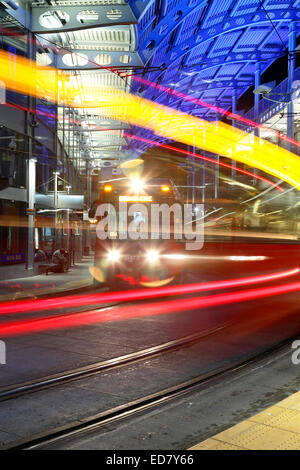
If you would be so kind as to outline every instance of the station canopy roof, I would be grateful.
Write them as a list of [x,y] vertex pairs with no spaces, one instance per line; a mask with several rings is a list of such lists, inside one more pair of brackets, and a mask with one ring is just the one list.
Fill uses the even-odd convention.
[[[44,25],[38,33],[38,37],[55,44],[63,54],[62,62],[83,88],[87,85],[93,87],[108,86],[131,92],[140,96],[207,120],[222,119],[222,115],[209,107],[184,99],[186,95],[227,110],[232,109],[233,97],[237,99],[253,86],[258,62],[261,75],[278,58],[286,55],[291,24],[295,22],[299,31],[300,19],[300,0],[131,0],[127,3],[123,0],[45,0],[30,2],[26,0],[18,4],[30,4],[32,16],[42,8],[44,13]],[[129,126],[115,119],[121,111],[109,105],[104,107],[77,110],[81,120],[89,156],[95,166],[100,165],[102,160],[116,159],[133,156],[145,151],[150,144],[130,138],[130,134],[161,142],[166,139],[155,135],[149,130],[136,127],[128,130]],[[68,21],[69,7],[79,7],[78,28],[66,29],[65,25]],[[107,22],[99,21],[100,27],[94,27],[98,17],[99,7],[105,10]],[[80,56],[70,55],[71,51],[88,55],[87,64],[81,63]],[[156,86],[156,84],[180,92],[176,95]],[[44,62],[47,55],[38,53],[37,61]],[[129,8],[133,16],[127,19],[125,8]],[[98,126],[98,131],[93,128],[93,124]],[[99,126],[106,130],[99,132]]]

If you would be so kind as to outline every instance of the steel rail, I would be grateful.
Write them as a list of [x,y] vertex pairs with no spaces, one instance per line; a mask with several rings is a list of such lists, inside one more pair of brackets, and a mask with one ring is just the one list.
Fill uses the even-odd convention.
[[24,394],[34,393],[49,387],[67,383],[68,382],[81,379],[118,367],[134,363],[149,357],[174,350],[183,347],[187,346],[205,337],[218,332],[231,324],[228,322],[212,329],[208,329],[161,344],[121,356],[110,359],[60,373],[55,374],[38,379],[6,387],[0,388],[0,401],[3,401],[15,398]]
[[224,366],[211,372],[204,374],[190,380],[127,403],[86,418],[82,421],[78,421],[34,436],[29,440],[24,440],[11,446],[7,446],[6,449],[15,450],[30,450],[41,449],[61,441],[74,438],[84,434],[98,430],[102,427],[136,415],[158,406],[161,406],[172,400],[178,399],[186,395],[218,383],[228,377],[229,378],[242,372],[246,369],[252,366],[261,367],[262,363],[269,359],[274,360],[274,356],[279,353],[282,355],[282,349],[287,354],[286,347],[290,343],[291,337],[272,347],[271,348],[241,362],[237,362],[230,366]]

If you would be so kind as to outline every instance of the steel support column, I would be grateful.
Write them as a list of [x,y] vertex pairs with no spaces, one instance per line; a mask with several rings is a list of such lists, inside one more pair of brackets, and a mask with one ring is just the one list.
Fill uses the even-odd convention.
[[27,225],[27,245],[26,268],[28,270],[34,270],[34,254],[35,250],[34,243],[35,219],[35,203],[36,181],[36,161],[34,158],[30,157],[27,162],[27,192],[28,196],[27,203],[27,218],[28,216]]
[[[205,163],[203,164],[202,175],[202,203],[204,206],[205,202],[205,185],[206,181],[205,168]],[[203,124],[203,144],[205,144],[205,124]],[[203,152],[204,154],[205,156],[205,152]],[[205,209],[204,207],[204,211],[205,213]]]
[[54,229],[55,233],[54,240],[54,245],[55,251],[58,247],[58,211],[57,213],[58,205],[58,177],[59,173],[60,172],[56,171],[54,173],[54,203],[55,225]]
[[[235,114],[237,113],[237,89],[235,88],[233,89],[232,102],[232,113]],[[235,179],[236,175],[236,172],[234,168],[232,168],[231,173],[232,178]],[[232,127],[236,127],[235,125],[235,121],[233,118],[232,120]],[[234,160],[232,160],[232,165],[234,166],[236,165],[236,161]]]
[[[35,203],[36,181],[36,161],[33,157],[33,148],[34,128],[32,124],[35,117],[34,112],[36,104],[36,100],[33,96],[28,96],[28,108],[32,110],[33,112],[26,114],[26,132],[28,136],[28,153],[26,182],[27,192],[27,239],[26,262],[26,270],[34,270],[34,260],[35,248],[34,243],[35,221]],[[35,38],[32,33],[28,33],[28,58],[34,62],[36,55],[36,47]]]
[[[216,157],[217,166],[216,164],[215,173],[215,179],[214,196],[216,200],[218,199],[219,187],[219,163],[220,157],[218,154]],[[218,114],[216,111],[216,119],[215,123],[216,129],[216,135],[218,132]],[[217,104],[218,106],[218,103]]]
[[[261,83],[261,64],[260,62],[256,62],[255,71],[255,83],[254,85],[255,89],[259,87]],[[255,116],[254,118],[255,122],[258,122],[259,109],[260,95],[258,94],[254,94],[254,112]],[[254,130],[254,135],[259,138],[260,136],[260,132],[258,127],[257,126]],[[255,167],[252,174],[257,175],[257,171]],[[256,177],[253,182],[256,183]]]
[[[196,181],[195,177],[196,167],[195,157],[193,157],[193,165],[192,182],[192,201],[193,207],[194,209],[195,199],[195,189]],[[193,154],[197,153],[196,152],[195,141],[195,135],[193,135]]]
[[[295,53],[296,45],[296,22],[291,22],[289,26],[289,31],[288,54],[288,98],[289,102],[287,108],[287,137],[294,139],[294,116],[293,112],[294,108],[292,98],[293,85],[294,77],[294,73],[296,65],[296,51]],[[293,144],[289,143],[289,150],[293,152]]]
[[[259,87],[261,83],[261,64],[260,62],[256,62],[255,71],[255,86],[254,84],[255,89]],[[260,96],[257,92],[255,95],[254,93],[254,106],[255,120],[257,123],[259,111],[259,106]],[[259,129],[257,128],[255,128],[255,135],[259,136]]]

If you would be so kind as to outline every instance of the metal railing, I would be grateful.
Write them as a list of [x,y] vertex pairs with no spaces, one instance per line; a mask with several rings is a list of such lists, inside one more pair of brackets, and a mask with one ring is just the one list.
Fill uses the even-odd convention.
[[[273,103],[267,99],[263,98],[259,101],[258,110],[258,115],[256,116],[254,107],[249,110],[245,115],[245,117],[251,120],[256,122],[263,123],[275,114],[280,111],[287,106],[287,103],[281,102],[283,103]],[[272,90],[272,93],[279,93],[286,94],[288,89],[288,78],[284,80]],[[295,71],[294,76],[294,80],[300,80],[300,66]],[[278,95],[278,101],[280,101],[280,95]],[[277,100],[276,94],[274,100]]]

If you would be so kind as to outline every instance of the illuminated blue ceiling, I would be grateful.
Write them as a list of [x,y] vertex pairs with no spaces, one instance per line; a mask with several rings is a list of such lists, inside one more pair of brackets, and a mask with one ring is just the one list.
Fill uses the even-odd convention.
[[[237,99],[254,85],[256,67],[259,63],[262,75],[276,59],[286,55],[291,24],[295,24],[298,36],[300,32],[300,0],[127,0],[40,0],[36,2],[20,0],[20,4],[31,6],[32,17],[29,23],[32,30],[39,33],[39,41],[47,39],[55,42],[58,50],[56,57],[58,67],[63,67],[63,57],[69,50],[86,53],[95,70],[95,53],[109,62],[96,62],[96,69],[109,65],[115,72],[111,74],[89,74],[89,82],[96,86],[122,86],[143,97],[207,120],[221,119],[222,115],[207,107],[138,81],[138,77],[196,99],[228,110],[232,107],[233,95]],[[165,141],[146,129],[134,128],[133,133],[160,142]],[[27,17],[21,7],[8,12],[24,25]],[[143,153],[149,144],[131,139],[130,148]],[[53,13],[52,26],[46,26],[41,23],[44,14],[50,20],[49,9]],[[86,67],[72,63],[68,69],[84,71]],[[6,8],[0,6],[0,11],[7,20]],[[127,75],[135,75],[135,80],[127,80]],[[92,67],[90,62],[85,70]],[[239,107],[244,107],[241,99]]]
[[[289,27],[290,21],[298,21],[296,30],[300,32],[300,0],[207,0],[152,0],[148,2],[129,2],[139,20],[137,27],[138,51],[146,67],[143,77],[152,82],[172,88],[180,92],[226,109],[231,109],[234,90],[239,98],[249,87],[254,86],[254,80],[256,63],[260,61],[262,74],[278,57],[285,56],[288,44]],[[205,119],[216,119],[216,112],[154,88],[134,81],[133,90],[144,97]],[[154,137],[149,130],[135,128],[135,133],[144,137]],[[142,149],[148,148],[146,143]],[[138,145],[132,141],[133,146]]]

